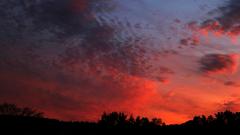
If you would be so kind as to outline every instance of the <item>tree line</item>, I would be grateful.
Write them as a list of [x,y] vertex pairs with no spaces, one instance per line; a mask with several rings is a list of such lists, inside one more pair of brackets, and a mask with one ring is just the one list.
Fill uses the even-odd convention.
[[56,131],[61,133],[60,131],[86,131],[95,131],[105,129],[159,129],[163,130],[180,129],[212,129],[217,128],[215,129],[228,128],[240,128],[240,112],[233,112],[229,111],[219,112],[213,115],[207,116],[204,115],[200,116],[195,116],[193,119],[181,124],[171,125],[166,125],[160,118],[156,118],[150,119],[146,117],[141,117],[139,116],[135,117],[132,115],[128,115],[122,112],[114,112],[108,113],[104,112],[100,117],[99,121],[95,122],[72,122],[74,121],[67,122],[54,119],[45,118],[43,113],[31,108],[23,107],[22,108],[15,105],[15,104],[4,103],[0,105],[0,126],[3,129],[11,128],[25,131],[31,129],[39,129],[39,131],[46,131],[41,129],[54,129],[55,133]]

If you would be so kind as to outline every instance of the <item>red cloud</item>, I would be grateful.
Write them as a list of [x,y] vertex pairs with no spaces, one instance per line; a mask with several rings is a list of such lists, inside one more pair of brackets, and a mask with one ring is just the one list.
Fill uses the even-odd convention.
[[41,73],[46,79],[41,79],[36,76],[32,76],[31,73],[26,73],[11,72],[7,70],[1,70],[0,82],[1,90],[0,102],[12,102],[21,105],[37,108],[45,112],[47,116],[60,119],[69,120],[97,120],[102,112],[107,111],[107,112],[118,111],[130,112],[136,115],[141,113],[138,109],[142,107],[146,103],[147,103],[156,88],[156,85],[154,81],[147,80],[143,78],[133,76],[119,72],[117,69],[107,70],[104,76],[99,75],[98,72],[92,71],[73,71],[73,73],[66,68],[59,73],[48,71],[41,71]]
[[[198,24],[197,22],[192,22],[188,23],[188,28],[194,32],[203,35],[207,37],[211,32],[214,36],[218,37],[225,36],[229,37],[232,41],[234,44],[238,38],[236,37],[240,35],[240,25],[236,25],[229,27],[226,28],[220,21],[212,19],[204,21],[202,24]],[[187,40],[184,42],[182,40],[182,43],[185,43],[190,41],[188,40]]]

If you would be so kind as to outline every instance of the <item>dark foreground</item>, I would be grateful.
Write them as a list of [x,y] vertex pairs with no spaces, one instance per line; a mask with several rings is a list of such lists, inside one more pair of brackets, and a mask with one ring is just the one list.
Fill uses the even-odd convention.
[[174,125],[166,125],[162,120],[158,118],[154,118],[150,120],[146,117],[139,117],[141,116],[134,117],[131,115],[129,116],[121,112],[103,113],[99,121],[95,122],[72,122],[62,121],[54,119],[45,118],[43,113],[30,108],[20,108],[13,104],[3,103],[5,104],[0,104],[0,135],[83,135],[88,134],[90,135],[99,134],[103,135],[108,134],[114,135],[119,134],[123,135],[126,134],[133,134],[131,135],[140,134],[155,134],[153,135],[162,134],[193,134],[191,135],[200,134],[222,134],[224,133],[229,134],[234,132],[234,134],[240,134],[240,112],[230,112],[232,111],[219,112],[214,115],[207,116],[196,116],[192,119],[182,124]]
[[75,122],[65,122],[52,119],[40,118],[27,117],[15,116],[0,116],[0,129],[1,135],[45,135],[69,135],[102,134],[113,134],[111,135],[120,134],[133,134],[131,135],[140,134],[168,134],[172,133],[177,134],[191,134],[214,133],[212,134],[219,133],[225,133],[236,132],[236,134],[240,133],[240,126],[223,126],[217,125],[219,126],[212,126],[210,127],[198,125],[193,125],[192,120],[187,123],[179,125],[150,126],[146,127],[140,127],[134,126],[130,127],[122,126],[110,126],[104,125],[97,123]]

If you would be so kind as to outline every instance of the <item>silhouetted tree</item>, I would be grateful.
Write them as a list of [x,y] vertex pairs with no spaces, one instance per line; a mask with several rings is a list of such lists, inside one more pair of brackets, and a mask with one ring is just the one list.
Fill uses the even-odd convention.
[[215,114],[216,120],[217,125],[220,126],[233,126],[234,124],[235,122],[236,124],[236,113],[234,113],[230,111],[226,110],[228,111],[223,112],[219,112]]
[[39,112],[30,108],[20,108],[18,107],[14,104],[2,103],[4,104],[0,104],[0,115],[4,115],[17,116],[35,117],[43,117],[43,113],[41,112]]
[[208,115],[207,121],[208,123],[212,123],[214,120],[214,118],[211,114],[209,117]]
[[240,113],[238,112],[235,113],[227,110],[228,111],[223,112],[219,112],[214,115],[214,116],[211,115],[206,118],[204,115],[200,117],[201,116],[196,116],[191,120],[185,123],[184,125],[186,125],[188,127],[196,127],[213,128],[240,128]]
[[99,122],[99,124],[111,127],[156,127],[164,125],[164,124],[161,119],[155,118],[150,121],[149,120],[147,117],[143,117],[137,116],[135,119],[131,114],[129,118],[128,115],[125,114],[120,112],[121,113],[115,112],[113,112],[108,114],[107,113],[103,113]]
[[135,125],[135,121],[136,122],[134,117],[132,116],[134,115],[130,115],[129,120],[128,118],[129,126],[133,127]]
[[113,113],[108,114],[104,112],[103,115],[102,115],[100,120],[99,123],[103,125],[112,126],[124,126],[127,122],[127,115],[121,112],[120,113],[116,112],[111,112]]
[[149,118],[144,117],[142,118],[141,119],[140,126],[144,127],[145,126],[146,127],[147,125],[148,127],[150,123],[148,119]]
[[156,126],[156,125],[163,126],[166,124],[162,121],[162,119],[157,118],[153,118],[151,122],[151,125]]

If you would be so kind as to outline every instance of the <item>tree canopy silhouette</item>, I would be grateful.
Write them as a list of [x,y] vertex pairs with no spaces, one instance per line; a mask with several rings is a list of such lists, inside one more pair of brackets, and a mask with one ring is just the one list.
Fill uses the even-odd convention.
[[234,112],[236,113],[227,110],[226,111],[217,113],[213,116],[214,115],[211,115],[206,118],[206,116],[196,116],[191,120],[183,124],[184,126],[193,127],[200,127],[209,128],[220,127],[227,128],[231,127],[232,128],[236,128],[236,127],[240,128],[240,112]]
[[154,118],[150,121],[147,117],[143,117],[137,116],[135,119],[132,114],[129,116],[122,112],[116,112],[108,113],[108,114],[104,112],[101,117],[99,124],[111,127],[153,127],[165,125],[165,123],[163,123],[161,119],[157,118]]
[[32,117],[43,117],[43,113],[42,112],[38,112],[38,111],[27,107],[21,108],[16,106],[15,104],[3,103],[4,104],[0,104],[0,115],[4,115],[17,116]]

